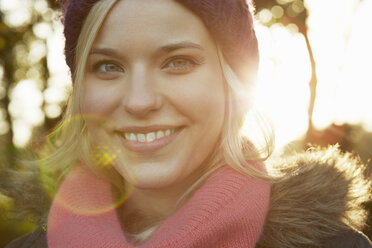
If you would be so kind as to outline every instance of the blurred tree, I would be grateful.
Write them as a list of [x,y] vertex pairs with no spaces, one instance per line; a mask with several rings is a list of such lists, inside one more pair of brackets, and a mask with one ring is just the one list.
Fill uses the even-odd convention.
[[[0,1],[0,84],[0,118],[0,139],[2,150],[6,147],[13,146],[19,136],[29,137],[24,132],[31,134],[34,127],[37,127],[36,133],[40,133],[44,134],[53,127],[59,121],[60,111],[52,115],[48,113],[48,102],[46,101],[46,95],[51,74],[47,58],[48,50],[47,43],[55,28],[58,21],[58,15],[55,11],[58,7],[57,1],[49,0],[30,0],[26,2],[22,2],[22,8],[15,8],[10,2]],[[26,97],[21,97],[14,91],[18,91],[22,88],[28,90],[34,90]],[[41,103],[34,106],[35,109],[30,109],[27,100],[36,101]],[[61,101],[58,105],[62,106],[65,102]],[[17,135],[17,129],[21,130],[19,135]],[[22,15],[27,17],[21,19]],[[19,1],[14,1],[14,5]]]
[[[14,93],[20,84],[25,84],[32,81],[39,92],[38,97],[43,99],[38,99],[42,104],[39,108],[42,118],[40,123],[33,125],[28,125],[31,129],[37,126],[37,133],[45,135],[46,131],[51,129],[59,119],[59,115],[51,117],[45,113],[46,102],[44,100],[44,93],[48,86],[48,81],[51,75],[48,65],[47,56],[47,45],[48,33],[53,33],[54,24],[58,21],[54,10],[58,7],[56,1],[52,0],[36,0],[18,1],[0,0],[0,169],[7,167],[13,167],[17,165],[17,159],[21,150],[14,145],[14,138],[17,128],[27,121],[24,116],[34,115],[33,111],[28,113],[29,109],[17,103],[17,98]],[[0,247],[2,247],[11,240],[20,235],[31,230],[34,226],[26,222],[10,222],[4,219],[10,216],[4,216],[2,211],[0,210]],[[0,194],[0,209],[8,209],[11,208],[11,201]],[[20,98],[27,98],[29,88],[25,88],[25,95]],[[21,4],[22,8],[14,8],[16,4]]]
[[316,70],[316,63],[314,57],[312,48],[309,40],[308,33],[308,29],[306,24],[308,13],[305,4],[303,0],[256,0],[255,3],[256,9],[258,16],[263,15],[263,18],[258,18],[266,20],[262,24],[269,26],[274,25],[272,24],[280,23],[286,26],[290,24],[295,25],[300,33],[304,36],[311,64],[311,78],[309,83],[310,95],[310,100],[308,112],[309,119],[307,136],[309,137],[313,131],[313,127],[312,120],[314,107],[316,96],[317,81]]
[[21,30],[16,30],[8,26],[4,21],[4,15],[0,11],[0,65],[2,69],[2,76],[1,80],[4,93],[0,101],[0,110],[2,113],[2,121],[3,123],[1,133],[2,133],[0,142],[1,152],[1,166],[5,166],[11,164],[9,160],[11,156],[7,156],[8,154],[5,149],[10,144],[12,144],[13,133],[11,128],[9,128],[11,125],[11,119],[9,114],[7,110],[9,105],[9,97],[7,93],[8,92],[12,82],[14,82],[15,62],[14,64],[13,47],[19,42],[23,40],[23,34]]

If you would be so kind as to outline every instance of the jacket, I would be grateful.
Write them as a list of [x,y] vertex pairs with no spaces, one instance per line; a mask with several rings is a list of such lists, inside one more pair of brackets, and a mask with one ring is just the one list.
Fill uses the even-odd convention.
[[[359,232],[350,231],[350,232],[333,238],[327,241],[323,247],[326,248],[368,248],[372,247],[371,243],[368,238]],[[13,241],[4,248],[47,248],[47,243],[46,232],[40,227],[30,234],[25,235]],[[296,248],[301,247],[300,245]]]
[[[370,200],[369,192],[371,188],[370,181],[363,176],[365,168],[358,159],[347,153],[341,153],[335,146],[328,149],[314,149],[309,151],[281,157],[280,159],[276,158],[268,162],[268,167],[274,178],[271,187],[270,205],[259,241],[255,247],[260,248],[308,247],[341,248],[361,248],[372,247],[371,242],[360,231],[365,224],[367,213],[363,208],[362,204]],[[40,227],[32,233],[19,238],[9,244],[6,248],[27,247],[47,247],[45,228]]]

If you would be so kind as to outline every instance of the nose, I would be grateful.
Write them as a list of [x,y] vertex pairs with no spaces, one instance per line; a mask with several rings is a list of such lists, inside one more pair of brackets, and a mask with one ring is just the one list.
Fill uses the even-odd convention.
[[156,92],[155,86],[155,82],[152,80],[151,75],[146,74],[143,70],[133,74],[130,80],[129,86],[124,94],[123,102],[125,111],[136,117],[144,117],[150,113],[160,109],[161,105],[161,98],[160,94]]

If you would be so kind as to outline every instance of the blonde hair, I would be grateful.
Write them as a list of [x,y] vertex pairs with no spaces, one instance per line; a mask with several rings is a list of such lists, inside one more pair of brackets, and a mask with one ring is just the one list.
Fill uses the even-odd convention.
[[[82,83],[84,76],[86,61],[96,36],[105,18],[114,5],[119,0],[100,0],[92,8],[86,19],[77,43],[75,61],[76,69],[73,75],[74,87],[72,96],[69,102],[62,122],[51,135],[51,141],[52,153],[44,160],[47,170],[51,170],[53,175],[66,174],[69,167],[77,161],[79,161],[91,168],[93,172],[102,177],[117,187],[119,191],[123,189],[124,180],[112,166],[101,167],[95,166],[92,162],[92,148],[89,139],[89,134],[84,121],[84,117],[80,116],[81,110],[81,99]],[[270,155],[273,147],[272,134],[263,130],[266,142],[265,151],[266,156],[262,156],[263,152],[256,148],[241,132],[245,117],[250,107],[253,100],[253,82],[246,83],[241,82],[224,58],[220,49],[218,48],[218,55],[225,81],[225,85],[227,101],[227,108],[225,121],[219,142],[216,146],[214,151],[207,159],[208,164],[206,173],[199,178],[179,199],[177,206],[186,200],[190,195],[212,172],[226,163],[236,170],[256,178],[266,179],[270,179],[265,172],[251,165],[249,161],[262,160]],[[151,235],[159,223],[138,234],[134,235],[134,239],[138,241],[143,241]],[[270,129],[262,119],[257,122],[259,122],[266,126],[266,131]],[[53,146],[56,140],[60,143],[56,146]]]

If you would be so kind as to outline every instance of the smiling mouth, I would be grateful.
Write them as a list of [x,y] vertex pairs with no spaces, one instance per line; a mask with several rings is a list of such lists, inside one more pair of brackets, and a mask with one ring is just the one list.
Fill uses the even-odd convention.
[[181,127],[176,127],[178,128],[171,128],[153,131],[151,132],[142,132],[144,133],[138,132],[125,132],[117,131],[118,134],[126,140],[128,141],[144,143],[150,143],[167,137],[173,134],[181,129]]
[[184,127],[169,128],[167,127],[159,127],[159,129],[152,127],[148,128],[135,128],[130,128],[133,130],[123,130],[125,131],[119,130],[115,132],[122,138],[122,143],[126,149],[133,152],[142,154],[155,152],[171,144],[182,131]]

